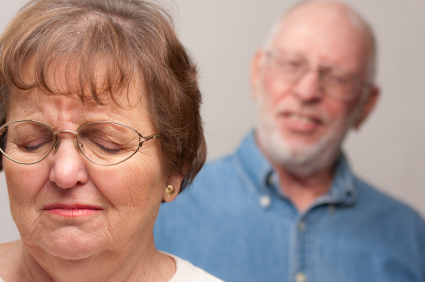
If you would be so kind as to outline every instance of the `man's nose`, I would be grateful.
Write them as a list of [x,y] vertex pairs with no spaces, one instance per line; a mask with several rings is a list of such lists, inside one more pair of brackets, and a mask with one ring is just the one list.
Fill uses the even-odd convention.
[[52,160],[49,177],[49,180],[55,183],[57,187],[64,189],[71,188],[79,184],[83,184],[87,181],[88,177],[85,158],[77,147],[75,140],[75,135],[71,134],[61,134],[63,138],[56,136],[58,138],[53,149],[53,155],[50,160]]
[[293,90],[293,92],[296,97],[304,102],[313,102],[321,100],[324,96],[324,91],[322,83],[321,84],[320,70],[311,68],[305,71],[298,79],[295,83]]

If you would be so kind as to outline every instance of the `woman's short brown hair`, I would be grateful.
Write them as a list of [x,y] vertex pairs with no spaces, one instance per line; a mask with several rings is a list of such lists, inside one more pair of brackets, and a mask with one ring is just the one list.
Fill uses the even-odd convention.
[[[173,23],[170,15],[156,4],[141,0],[33,0],[25,5],[4,31],[0,39],[0,92],[2,99],[0,103],[0,119],[2,125],[6,122],[10,89],[14,87],[25,90],[37,87],[51,95],[63,95],[67,92],[76,92],[83,102],[87,99],[95,100],[99,104],[103,104],[108,100],[118,104],[117,93],[123,93],[136,78],[143,82],[143,92],[147,99],[148,110],[159,135],[164,158],[171,172],[177,172],[184,176],[181,191],[191,182],[204,163],[206,156],[206,147],[200,114],[201,95],[198,87],[196,67],[175,34]],[[74,81],[65,81],[68,91],[60,91],[47,73],[59,68],[68,70],[73,69],[74,75],[66,76]],[[30,82],[23,80],[23,74],[30,71],[35,80]],[[101,63],[102,82],[97,78]]]

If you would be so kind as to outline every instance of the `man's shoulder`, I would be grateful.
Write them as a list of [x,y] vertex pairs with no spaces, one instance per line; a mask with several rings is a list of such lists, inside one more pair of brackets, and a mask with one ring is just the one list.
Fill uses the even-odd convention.
[[197,177],[202,176],[207,176],[212,175],[221,174],[224,172],[235,169],[236,162],[235,161],[235,154],[230,154],[206,162],[205,164],[197,176]]
[[397,199],[362,179],[354,176],[354,186],[355,184],[358,199],[357,203],[360,207],[360,208],[366,212],[367,216],[375,216],[380,220],[390,220],[394,223],[399,222],[400,224],[421,227],[425,232],[425,221],[421,215],[410,206]]
[[246,179],[236,154],[232,154],[207,162],[189,186],[171,203],[165,203],[161,206],[156,224],[157,228],[169,220],[167,214],[175,213],[179,215],[172,219],[173,223],[167,223],[169,226],[173,224],[188,224],[194,221],[207,219],[211,223],[213,219],[220,220],[223,218],[228,218],[232,216],[240,216],[241,210],[250,209],[254,204],[258,209],[258,203],[252,193],[248,193],[246,186]]
[[235,181],[239,181],[238,164],[235,155],[226,155],[226,156],[216,159],[207,162],[195,178],[193,182],[183,194],[195,193],[202,190],[210,189],[211,186],[214,186],[214,190],[224,189],[226,186],[234,184]]
[[237,180],[241,181],[247,175],[258,174],[258,171],[263,171],[265,167],[269,166],[269,163],[259,150],[255,141],[253,132],[249,132],[244,138],[234,152],[216,159],[207,162],[196,177],[194,183],[195,187],[199,183],[205,185],[212,184],[217,185],[217,183],[225,183],[229,184],[232,180]]

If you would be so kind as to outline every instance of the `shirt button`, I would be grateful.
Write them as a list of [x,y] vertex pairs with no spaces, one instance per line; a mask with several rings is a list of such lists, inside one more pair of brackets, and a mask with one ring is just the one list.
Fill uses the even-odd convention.
[[331,215],[335,213],[335,209],[336,209],[334,205],[330,205],[328,209],[329,213],[330,215],[331,213]]
[[306,225],[304,221],[300,221],[298,227],[299,230],[302,231],[305,229]]
[[307,280],[306,275],[300,272],[296,274],[295,279],[296,282],[306,282]]
[[263,195],[260,199],[260,204],[263,208],[267,208],[270,205],[271,201],[270,197],[267,195]]

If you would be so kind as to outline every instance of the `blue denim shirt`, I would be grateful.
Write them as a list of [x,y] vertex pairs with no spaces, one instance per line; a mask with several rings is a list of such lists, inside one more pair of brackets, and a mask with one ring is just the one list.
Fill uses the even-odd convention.
[[179,195],[175,201],[161,205],[154,232],[157,249],[176,255],[226,281],[251,281],[332,282],[425,282],[425,222],[419,215],[407,206],[380,192],[353,175],[343,154],[338,161],[332,186],[328,194],[318,198],[307,211],[300,213],[278,188],[279,180],[271,165],[259,150],[251,133],[245,139],[235,154],[207,163],[188,190]]

